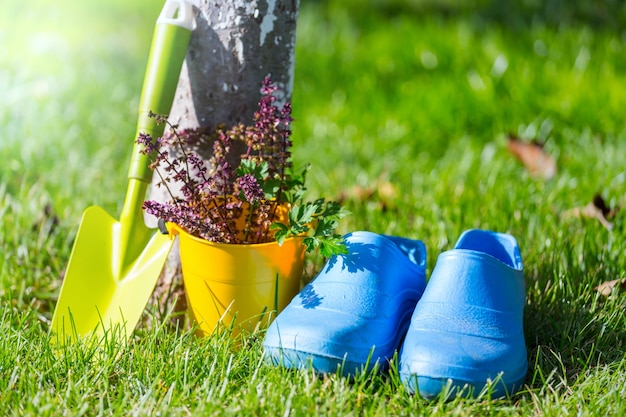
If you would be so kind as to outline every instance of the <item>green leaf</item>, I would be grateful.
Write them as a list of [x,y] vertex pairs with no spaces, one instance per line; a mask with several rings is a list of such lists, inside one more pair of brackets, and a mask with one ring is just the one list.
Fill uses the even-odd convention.
[[301,173],[294,173],[290,168],[288,171],[286,177],[287,178],[282,185],[283,187],[283,192],[282,194],[284,201],[291,203],[292,205],[301,204],[306,190],[305,183],[306,176],[309,166],[307,165],[302,171]]
[[258,162],[253,160],[247,159],[242,159],[238,168],[236,172],[238,176],[242,176],[248,174],[252,175],[261,185],[264,182],[268,175],[269,171],[269,165],[266,161]]
[[289,231],[287,230],[277,230],[279,231],[275,232],[274,237],[279,246],[283,246],[282,245],[287,238],[290,237]]
[[300,206],[296,205],[292,206],[289,212],[289,216],[290,224],[297,225],[313,221],[313,217],[316,212],[317,207],[310,203],[306,203]]
[[313,237],[308,237],[303,240],[303,243],[305,247],[307,252],[311,252],[315,250],[319,245],[320,244],[319,240]]
[[275,179],[267,179],[265,182],[261,183],[262,189],[264,193],[266,199],[271,199],[276,198],[277,195],[281,185],[279,180]]
[[337,227],[338,223],[335,219],[318,218],[315,232],[315,236],[332,236],[336,227]]
[[288,231],[289,229],[285,224],[278,222],[273,222],[270,226],[270,230],[280,229],[282,231]]
[[341,236],[336,235],[332,237],[319,240],[320,244],[320,253],[325,257],[330,257],[334,255],[341,254],[348,254],[347,248],[343,239]]
[[337,218],[338,219],[345,217],[346,213],[342,206],[338,203],[334,201],[327,201],[325,209],[323,213],[324,216],[328,217],[332,216]]

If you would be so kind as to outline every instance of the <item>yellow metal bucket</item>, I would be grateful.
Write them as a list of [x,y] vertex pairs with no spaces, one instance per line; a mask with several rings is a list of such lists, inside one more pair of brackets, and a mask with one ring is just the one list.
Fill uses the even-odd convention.
[[304,260],[304,248],[301,239],[288,239],[280,247],[276,242],[256,244],[226,244],[210,242],[196,237],[189,234],[176,225],[170,224],[170,234],[179,236],[181,264],[190,319],[198,326],[198,336],[207,336],[220,327],[232,328],[235,335],[243,331],[252,332],[260,325],[265,325],[299,293]]

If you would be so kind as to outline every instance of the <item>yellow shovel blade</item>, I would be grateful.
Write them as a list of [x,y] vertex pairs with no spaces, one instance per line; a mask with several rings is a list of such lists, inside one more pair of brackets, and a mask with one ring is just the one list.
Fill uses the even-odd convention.
[[[169,236],[146,228],[142,231],[144,236],[133,236],[132,248],[120,246],[119,237],[120,223],[99,207],[93,206],[85,211],[73,248],[52,321],[51,329],[57,336],[56,342],[63,343],[87,336],[95,336],[100,337],[110,330],[121,331],[128,339],[138,322],[155,285],[173,243]],[[137,254],[134,258],[123,260],[128,251]]]

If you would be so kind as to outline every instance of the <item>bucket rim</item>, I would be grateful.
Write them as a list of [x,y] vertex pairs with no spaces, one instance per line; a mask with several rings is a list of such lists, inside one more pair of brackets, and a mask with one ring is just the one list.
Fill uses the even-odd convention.
[[171,236],[180,235],[197,243],[208,246],[215,246],[233,248],[260,248],[272,246],[284,246],[286,243],[294,242],[298,239],[304,238],[300,236],[295,236],[285,239],[282,245],[281,245],[275,240],[270,242],[256,243],[227,243],[211,241],[194,235],[188,232],[177,224],[175,223],[166,223],[166,228]]

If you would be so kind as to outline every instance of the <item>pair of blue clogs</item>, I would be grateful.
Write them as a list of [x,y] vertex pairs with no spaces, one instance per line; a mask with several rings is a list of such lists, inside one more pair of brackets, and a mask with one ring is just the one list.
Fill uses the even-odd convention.
[[317,372],[330,373],[340,371],[344,376],[372,369],[376,364],[384,368],[399,349],[399,374],[406,388],[426,398],[433,398],[441,394],[477,395],[485,387],[490,387],[492,397],[511,395],[520,388],[525,378],[528,365],[523,329],[523,314],[525,295],[522,260],[517,242],[511,235],[481,230],[468,230],[461,235],[454,249],[440,254],[427,286],[425,277],[426,249],[421,241],[356,231],[345,237],[348,254],[332,257],[315,279],[308,284],[277,317],[268,329],[264,343],[266,361],[294,369],[312,366]]

